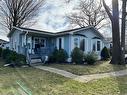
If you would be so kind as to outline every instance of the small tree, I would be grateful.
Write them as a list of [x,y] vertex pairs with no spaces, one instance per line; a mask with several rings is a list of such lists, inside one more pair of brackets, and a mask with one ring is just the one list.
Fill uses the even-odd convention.
[[104,47],[101,52],[101,59],[104,60],[108,60],[110,58],[110,54],[108,49],[106,48],[108,47]]
[[77,47],[75,48],[74,49],[71,54],[72,60],[74,62],[77,64],[82,64],[83,62],[84,55],[83,51],[82,51],[78,48]]

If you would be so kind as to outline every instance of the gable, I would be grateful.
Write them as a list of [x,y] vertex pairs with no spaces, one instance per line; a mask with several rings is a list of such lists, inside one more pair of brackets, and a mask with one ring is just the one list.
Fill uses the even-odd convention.
[[91,28],[87,29],[81,30],[73,33],[76,35],[76,34],[80,35],[83,35],[87,37],[87,38],[96,39],[104,39],[104,38],[98,31],[93,28]]

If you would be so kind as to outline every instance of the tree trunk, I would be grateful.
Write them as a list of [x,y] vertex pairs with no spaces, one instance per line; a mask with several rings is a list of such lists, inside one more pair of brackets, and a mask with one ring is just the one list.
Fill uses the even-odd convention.
[[126,0],[123,0],[122,3],[122,19],[121,32],[121,64],[125,64],[125,34],[126,20]]
[[118,6],[118,0],[112,0],[112,9],[113,7],[112,16],[112,21],[111,19],[112,23],[112,34],[113,44],[112,55],[112,59],[110,63],[113,64],[120,64],[121,60],[121,55],[120,40],[120,36],[119,21],[119,6],[118,8],[119,4]]

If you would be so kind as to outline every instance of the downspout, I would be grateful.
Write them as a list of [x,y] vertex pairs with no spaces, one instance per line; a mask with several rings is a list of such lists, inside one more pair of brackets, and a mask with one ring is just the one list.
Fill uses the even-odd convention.
[[28,31],[26,31],[25,36],[24,44],[26,47],[27,43],[27,37],[26,37],[28,33]]

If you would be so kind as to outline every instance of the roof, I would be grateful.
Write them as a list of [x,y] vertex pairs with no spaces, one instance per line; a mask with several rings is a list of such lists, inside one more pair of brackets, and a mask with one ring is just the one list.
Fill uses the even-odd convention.
[[0,41],[4,43],[8,43],[9,42],[2,39],[0,39]]
[[112,43],[112,37],[107,37],[109,38],[105,38],[105,41],[108,43]]
[[91,26],[86,26],[88,27],[83,27],[74,29],[68,30],[63,31],[54,33],[47,31],[43,31],[34,29],[19,27],[13,27],[12,31],[7,35],[10,36],[14,31],[16,29],[27,32],[28,31],[29,32],[41,34],[45,34],[53,36],[58,36],[62,35],[71,34],[82,30],[93,29],[97,34],[103,38],[104,38],[102,34],[95,28]]

